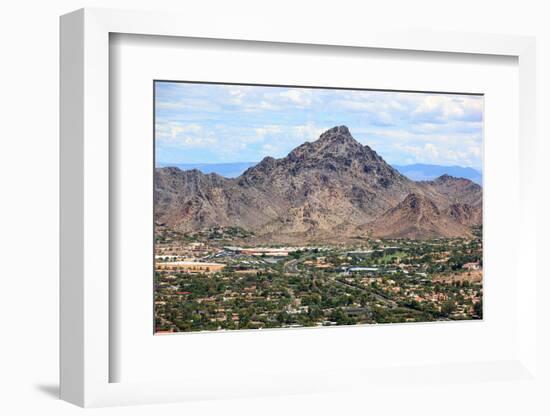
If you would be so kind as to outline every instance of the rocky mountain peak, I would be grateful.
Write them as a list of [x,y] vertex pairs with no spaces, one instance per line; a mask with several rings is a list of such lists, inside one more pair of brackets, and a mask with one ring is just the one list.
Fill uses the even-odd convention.
[[470,182],[470,181],[464,178],[460,178],[452,176],[447,174],[444,174],[440,176],[433,180],[434,183],[445,184],[453,183]]
[[358,141],[354,139],[349,130],[345,125],[334,127],[322,133],[316,141],[312,143],[314,147],[318,148],[319,150],[330,151],[341,153],[351,150],[357,150],[362,146]]
[[444,195],[451,203],[465,203],[475,207],[481,206],[482,202],[482,187],[468,179],[456,177],[446,174],[444,174],[431,181],[425,181],[419,182],[420,186],[423,187],[430,195],[434,192]]
[[353,138],[347,126],[343,125],[339,126],[336,126],[331,128],[327,130],[323,133],[320,136],[318,140],[321,141],[326,140],[330,140],[336,138]]
[[[346,126],[336,126],[324,132],[317,140],[304,143],[293,150],[285,158],[275,159],[267,156],[261,162],[245,171],[237,180],[238,184],[245,187],[261,188],[264,192],[273,192],[276,187],[286,196],[290,194],[298,201],[312,197],[312,193],[330,189],[340,192],[344,190],[351,195],[352,206],[369,206],[367,212],[375,212],[374,206],[381,206],[384,210],[402,198],[411,187],[411,182],[396,171],[371,149],[355,140]],[[366,202],[368,198],[381,189],[387,190],[388,195],[383,199]]]
[[354,138],[347,127],[343,125],[333,127],[320,135],[318,139],[312,142],[306,142],[289,153],[286,160],[292,163],[302,163],[306,165],[318,166],[319,164],[334,168],[346,170],[353,166],[366,173],[371,172],[377,172],[383,176],[399,176],[378,154],[368,146],[364,146]]

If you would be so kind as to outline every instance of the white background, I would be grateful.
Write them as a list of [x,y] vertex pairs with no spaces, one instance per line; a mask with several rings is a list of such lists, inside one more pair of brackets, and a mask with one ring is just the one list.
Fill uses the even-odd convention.
[[[195,14],[208,24],[208,14],[219,13],[229,16],[245,13],[251,17],[267,14],[284,25],[298,25],[307,30],[308,20],[325,21],[328,30],[337,30],[338,25],[374,25],[421,27],[448,30],[538,35],[539,162],[538,185],[541,192],[541,212],[545,212],[543,201],[550,181],[547,170],[542,166],[550,153],[547,139],[550,135],[550,125],[544,123],[550,113],[547,97],[550,89],[550,31],[545,3],[527,0],[510,2],[464,0],[460,2],[423,1],[354,2],[342,0],[338,1],[216,2],[193,2],[192,6],[180,1],[67,1],[53,0],[49,2],[22,1],[3,4],[0,16],[2,50],[1,75],[2,152],[0,164],[3,193],[0,216],[2,236],[2,286],[0,302],[2,321],[0,408],[3,414],[74,414],[83,410],[57,400],[58,332],[58,18],[60,14],[85,6],[176,10]],[[98,414],[147,414],[154,413],[221,414],[398,414],[402,413],[445,414],[548,414],[548,404],[542,409],[541,391],[534,391],[529,385],[487,384],[474,390],[467,384],[458,382],[454,385],[412,388],[396,397],[390,384],[384,394],[373,397],[367,390],[361,394],[344,392],[311,396],[279,397],[224,401],[94,410]],[[547,331],[539,333],[547,354],[539,354],[540,365],[548,371],[549,336]],[[548,221],[542,217],[538,235],[548,235]],[[540,300],[550,286],[544,282],[538,289]],[[540,301],[540,316],[549,322],[547,310]],[[540,237],[541,260],[547,246]]]

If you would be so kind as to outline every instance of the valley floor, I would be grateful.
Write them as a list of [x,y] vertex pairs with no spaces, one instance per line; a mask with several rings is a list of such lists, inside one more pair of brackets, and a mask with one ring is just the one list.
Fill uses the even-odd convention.
[[481,230],[476,230],[477,237],[470,239],[400,240],[369,240],[359,245],[284,247],[277,246],[245,247],[233,245],[241,236],[243,230],[226,228],[190,235],[166,232],[157,236],[155,283],[155,329],[157,333],[298,327],[482,319],[482,249]]

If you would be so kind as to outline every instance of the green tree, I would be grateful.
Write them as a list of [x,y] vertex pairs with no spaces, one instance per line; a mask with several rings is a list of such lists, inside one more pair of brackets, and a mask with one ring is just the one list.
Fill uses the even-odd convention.
[[482,300],[479,300],[481,301],[475,303],[474,306],[474,311],[475,315],[479,316],[479,318],[483,318],[483,309]]
[[441,312],[443,316],[448,317],[455,309],[455,305],[453,301],[448,300],[442,303]]

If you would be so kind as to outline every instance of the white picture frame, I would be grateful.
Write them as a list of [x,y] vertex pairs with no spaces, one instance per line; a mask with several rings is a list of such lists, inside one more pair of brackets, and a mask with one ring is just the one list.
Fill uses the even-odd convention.
[[[306,32],[296,28],[284,28],[275,23],[244,20],[238,25],[217,17],[209,26],[188,17],[171,14],[100,9],[83,9],[61,17],[61,314],[61,390],[61,398],[83,407],[190,400],[201,398],[221,397],[222,383],[208,383],[204,380],[164,381],[132,383],[110,383],[110,364],[117,359],[109,348],[109,310],[112,300],[109,296],[110,181],[109,134],[109,37],[111,33],[272,42],[286,44],[331,45],[338,47],[377,48],[444,53],[499,55],[515,57],[519,63],[519,95],[520,231],[517,257],[526,266],[518,290],[519,343],[516,356],[505,361],[465,364],[443,363],[439,366],[419,366],[416,375],[426,381],[445,368],[456,377],[466,373],[487,372],[498,378],[498,374],[515,380],[536,379],[536,280],[538,276],[532,250],[524,243],[536,240],[536,191],[532,179],[535,168],[536,115],[535,106],[535,42],[533,38],[516,36],[456,33],[402,32],[357,28],[331,32],[312,26]],[[275,376],[268,382],[241,386],[245,396],[269,394],[312,392],[347,388],[351,385],[371,385],[386,373],[396,375],[384,368],[367,372],[342,369],[332,374],[333,382],[316,382],[315,375],[304,374],[289,380],[285,374]],[[228,393],[227,397],[239,396],[238,389]],[[341,379],[352,379],[347,383],[341,384]]]

